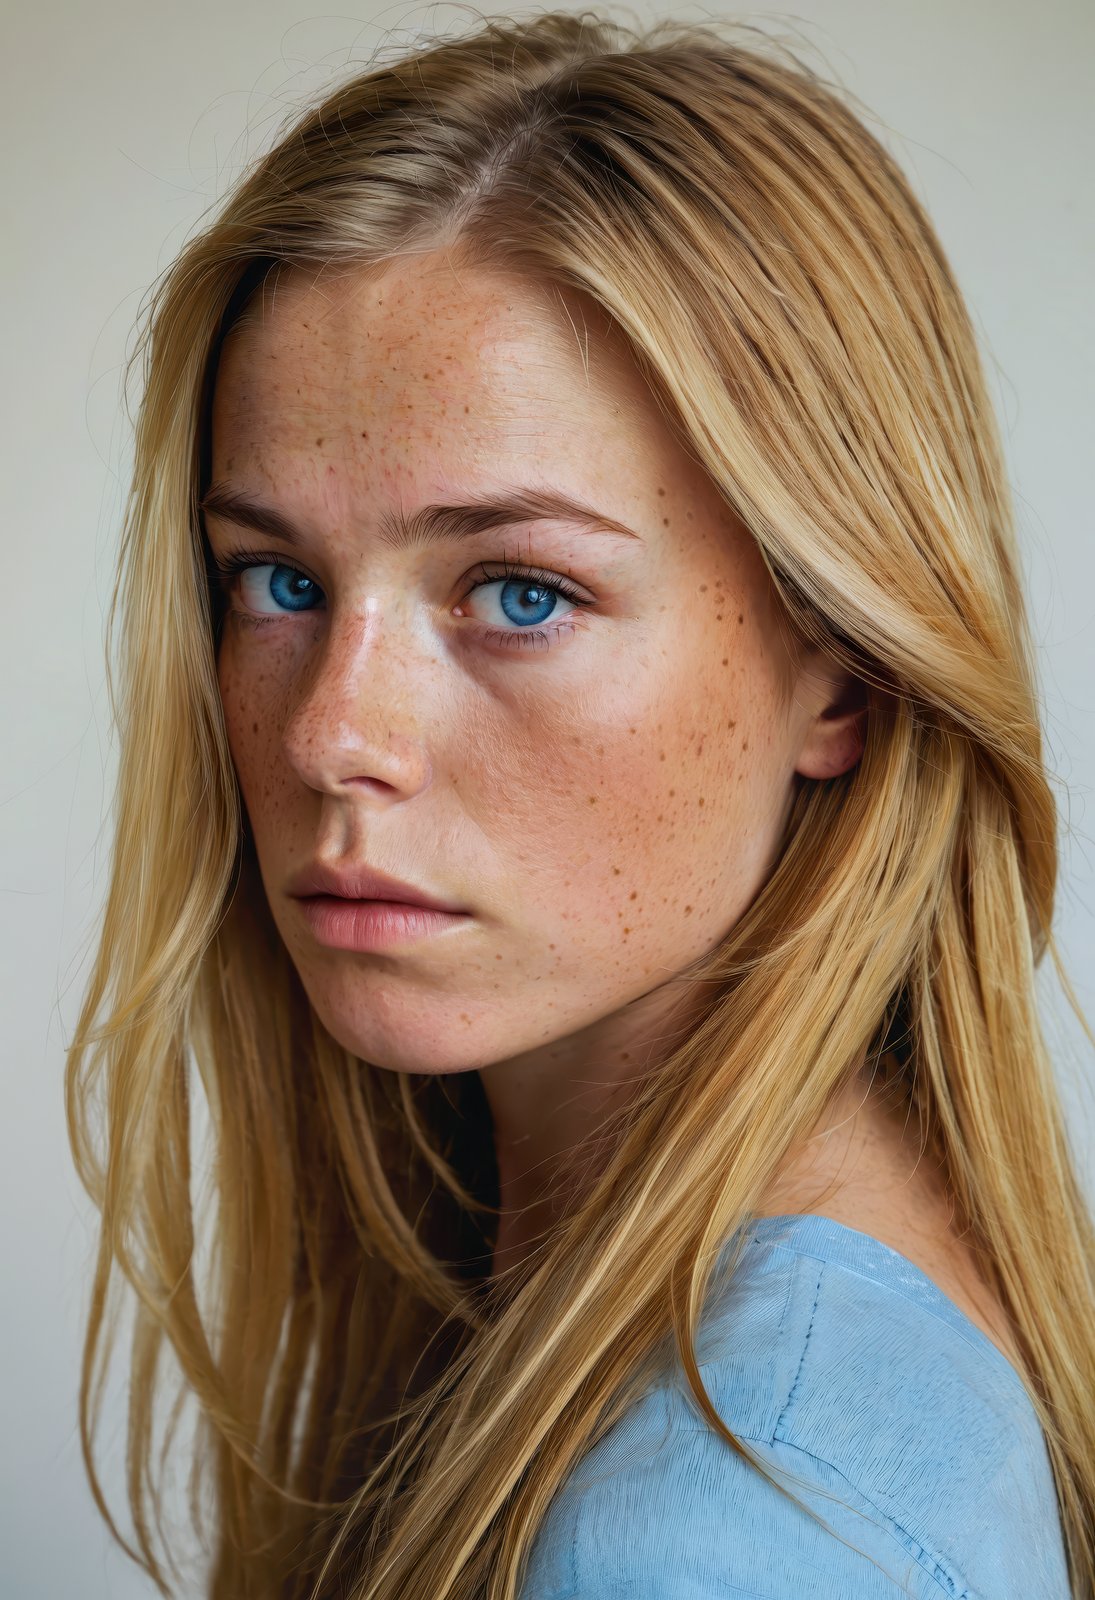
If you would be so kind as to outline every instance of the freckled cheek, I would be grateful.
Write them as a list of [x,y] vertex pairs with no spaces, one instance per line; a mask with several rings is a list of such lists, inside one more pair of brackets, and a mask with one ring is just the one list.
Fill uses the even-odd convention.
[[276,660],[265,658],[261,661],[251,660],[227,638],[223,641],[218,661],[218,682],[228,742],[241,787],[250,807],[267,792],[278,762],[285,702],[284,689]]
[[598,895],[627,901],[639,880],[665,885],[678,871],[678,860],[694,852],[697,836],[725,828],[726,808],[742,803],[732,731],[720,738],[709,721],[699,725],[659,699],[645,703],[624,689],[618,697],[602,693],[593,705],[588,697],[549,708],[524,707],[521,718],[478,727],[472,744],[477,755],[460,780],[466,803],[478,811],[497,851],[530,880],[559,889],[573,888],[580,898],[595,883]]
[[638,677],[603,684],[596,692],[524,718],[521,738],[478,741],[479,752],[496,751],[477,765],[485,797],[493,797],[492,835],[510,861],[521,866],[526,883],[573,895],[569,913],[582,920],[593,901],[612,915],[634,915],[637,927],[668,914],[701,921],[705,908],[716,916],[749,897],[769,846],[773,714],[755,683],[745,685],[729,660],[726,681],[701,680],[699,663],[679,662],[670,681]]

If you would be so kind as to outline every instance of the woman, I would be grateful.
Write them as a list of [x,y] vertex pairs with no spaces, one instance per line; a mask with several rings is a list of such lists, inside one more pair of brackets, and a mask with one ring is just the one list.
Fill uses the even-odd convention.
[[[209,1595],[424,1600],[647,1596],[1091,1596],[1095,1590],[1095,1252],[1034,1003],[1033,972],[1051,940],[1056,849],[1005,473],[968,315],[934,233],[894,162],[830,87],[792,58],[712,23],[628,31],[590,13],[495,21],[356,76],[286,131],[157,287],[122,556],[118,830],[101,946],[69,1065],[74,1154],[104,1217],[80,1407],[89,1472],[94,1393],[110,1352],[105,1313],[116,1267],[138,1291],[129,1460],[136,1559],[170,1593],[153,1537],[152,1414],[156,1362],[167,1339],[201,1419],[196,1459],[216,1508]],[[192,1170],[194,1067],[209,1117],[205,1173]],[[203,1182],[215,1195],[207,1241],[191,1208]]]

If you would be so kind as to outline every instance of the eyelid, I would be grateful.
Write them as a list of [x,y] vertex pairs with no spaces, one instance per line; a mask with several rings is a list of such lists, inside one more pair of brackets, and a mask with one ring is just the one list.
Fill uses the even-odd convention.
[[228,580],[247,567],[268,565],[287,567],[298,570],[318,584],[318,580],[299,561],[286,559],[278,552],[235,547],[229,547],[220,558],[211,549],[209,564],[211,570]]
[[[478,577],[483,581],[472,585],[469,594],[476,588],[507,580],[522,580],[543,585],[556,590],[572,603],[581,606],[594,604],[593,598],[579,592],[579,586],[572,576],[557,569],[539,566],[531,562],[511,562],[507,556],[497,560],[487,560],[478,564],[470,573],[468,577]],[[490,567],[501,567],[501,572],[487,572]]]

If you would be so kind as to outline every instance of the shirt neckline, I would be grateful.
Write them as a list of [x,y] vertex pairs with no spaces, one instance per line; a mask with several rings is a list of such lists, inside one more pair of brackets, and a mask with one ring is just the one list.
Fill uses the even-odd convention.
[[795,1250],[838,1265],[892,1289],[919,1304],[943,1320],[980,1350],[998,1374],[1030,1401],[1026,1385],[1015,1365],[967,1314],[916,1263],[875,1236],[818,1213],[789,1213],[755,1218],[747,1227],[746,1253],[756,1245],[775,1245],[789,1241]]

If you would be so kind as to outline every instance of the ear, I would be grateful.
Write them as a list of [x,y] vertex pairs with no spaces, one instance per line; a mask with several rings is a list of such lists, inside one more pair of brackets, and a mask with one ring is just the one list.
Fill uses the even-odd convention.
[[794,770],[805,777],[820,779],[835,777],[851,769],[861,757],[865,741],[868,704],[866,682],[838,664],[829,656],[819,650],[808,653],[802,662],[794,700],[806,711],[805,730]]

